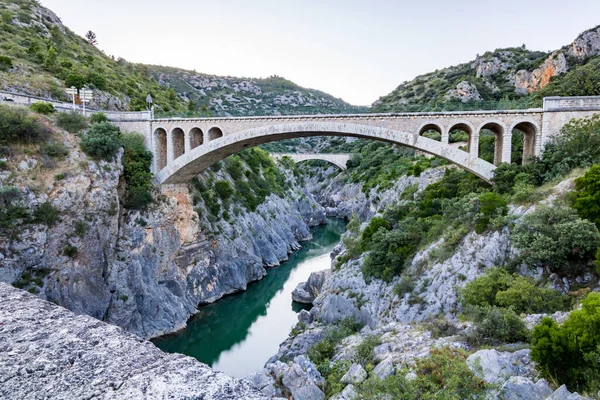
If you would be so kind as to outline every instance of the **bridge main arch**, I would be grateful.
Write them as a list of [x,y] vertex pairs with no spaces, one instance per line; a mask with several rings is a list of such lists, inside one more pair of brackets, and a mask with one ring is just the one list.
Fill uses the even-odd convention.
[[174,160],[156,174],[159,184],[173,184],[186,183],[203,170],[233,154],[248,148],[267,143],[286,139],[315,136],[344,136],[376,140],[400,145],[425,152],[447,160],[467,170],[489,182],[492,177],[495,166],[473,155],[458,149],[449,147],[447,144],[421,136],[417,132],[411,133],[382,127],[342,122],[314,121],[299,121],[253,128],[221,136],[209,141]]

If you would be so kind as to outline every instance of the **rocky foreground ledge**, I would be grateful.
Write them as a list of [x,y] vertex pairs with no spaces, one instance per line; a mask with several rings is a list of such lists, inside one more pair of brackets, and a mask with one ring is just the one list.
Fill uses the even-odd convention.
[[268,399],[264,395],[250,387],[248,383],[236,380],[222,373],[214,371],[192,358],[181,355],[164,353],[152,344],[122,330],[87,316],[78,316],[63,308],[42,300],[28,293],[0,283],[0,399],[86,399],[90,398],[113,399],[202,399],[206,400],[245,399]]

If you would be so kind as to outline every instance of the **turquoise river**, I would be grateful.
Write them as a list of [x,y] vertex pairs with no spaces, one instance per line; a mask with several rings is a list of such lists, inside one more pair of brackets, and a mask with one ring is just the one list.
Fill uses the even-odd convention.
[[261,369],[267,360],[278,352],[279,344],[284,341],[297,321],[297,315],[304,306],[292,302],[291,294],[299,282],[306,281],[311,273],[330,267],[330,253],[338,242],[345,229],[345,223],[340,220],[328,220],[328,224],[312,229],[313,240],[303,243],[303,248],[289,256],[289,260],[278,267],[269,270],[265,278],[249,285],[246,291],[228,296],[212,304],[201,307],[198,313],[189,320],[186,330],[154,340],[155,344],[164,351],[172,353],[181,353],[194,357],[216,369],[238,378],[243,378],[252,373]]

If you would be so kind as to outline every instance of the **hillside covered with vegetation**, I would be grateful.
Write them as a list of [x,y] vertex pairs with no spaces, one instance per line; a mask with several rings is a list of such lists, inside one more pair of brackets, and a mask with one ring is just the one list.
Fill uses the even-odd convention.
[[372,111],[379,112],[442,111],[488,109],[507,109],[539,107],[544,96],[559,96],[596,95],[600,94],[600,45],[599,47],[600,27],[595,27],[580,34],[573,43],[551,53],[527,50],[526,46],[499,49],[477,56],[475,60],[422,75],[410,81],[404,82],[388,95],[382,97],[372,105]]
[[114,110],[142,110],[146,108],[146,96],[151,93],[157,114],[185,116],[268,115],[293,114],[342,113],[365,111],[367,109],[352,106],[323,92],[303,88],[283,78],[275,76],[259,79],[214,76],[173,68],[130,63],[123,58],[105,54],[93,42],[74,33],[50,10],[41,6],[36,0],[22,0],[14,1],[0,0],[0,90],[21,93],[65,101],[70,101],[64,90],[72,86],[79,88],[86,86],[96,91],[96,96],[91,106],[95,108]]

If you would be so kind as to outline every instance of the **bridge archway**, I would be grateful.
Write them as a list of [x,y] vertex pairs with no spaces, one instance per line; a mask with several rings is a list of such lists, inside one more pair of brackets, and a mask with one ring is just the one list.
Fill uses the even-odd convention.
[[533,157],[535,156],[536,143],[539,132],[539,127],[534,123],[530,121],[525,121],[515,124],[511,129],[512,135],[511,148],[513,149],[514,157],[510,160],[513,162],[524,164]]
[[218,127],[212,127],[208,132],[208,141],[212,141],[217,139],[223,137],[223,133],[221,129]]
[[400,145],[422,151],[447,160],[471,172],[489,182],[493,175],[494,165],[461,150],[452,148],[445,144],[419,135],[381,127],[341,122],[299,121],[248,129],[216,138],[194,149],[188,154],[175,160],[162,170],[157,173],[157,178],[160,183],[169,184],[186,183],[199,173],[215,163],[246,148],[275,141],[300,137],[323,136],[343,136],[377,140]]
[[192,149],[194,149],[204,143],[204,134],[200,128],[195,127],[191,129],[189,133],[190,147]]
[[174,128],[171,133],[173,146],[173,158],[175,159],[179,157],[185,153],[185,134],[182,128]]
[[154,132],[154,139],[155,147],[154,151],[156,167],[156,170],[159,171],[166,167],[167,163],[167,133],[165,129],[161,128],[157,128]]
[[505,134],[505,129],[504,125],[500,122],[496,121],[490,121],[483,124],[478,130],[480,140],[479,147],[479,154],[482,155],[482,145],[485,146],[487,142],[481,141],[482,131],[486,130],[491,132],[494,138],[493,145],[494,150],[493,151],[493,164],[496,166],[500,164],[503,160],[503,153]]
[[475,130],[473,126],[469,123],[464,121],[458,121],[460,122],[455,122],[449,127],[448,131],[449,143],[457,143],[457,146],[463,146],[460,144],[466,142],[466,151],[475,156],[478,156],[478,136],[475,138],[474,136]]
[[435,123],[425,123],[419,130],[419,135],[424,136],[430,139],[438,141],[442,141],[443,132],[443,128],[439,125]]

